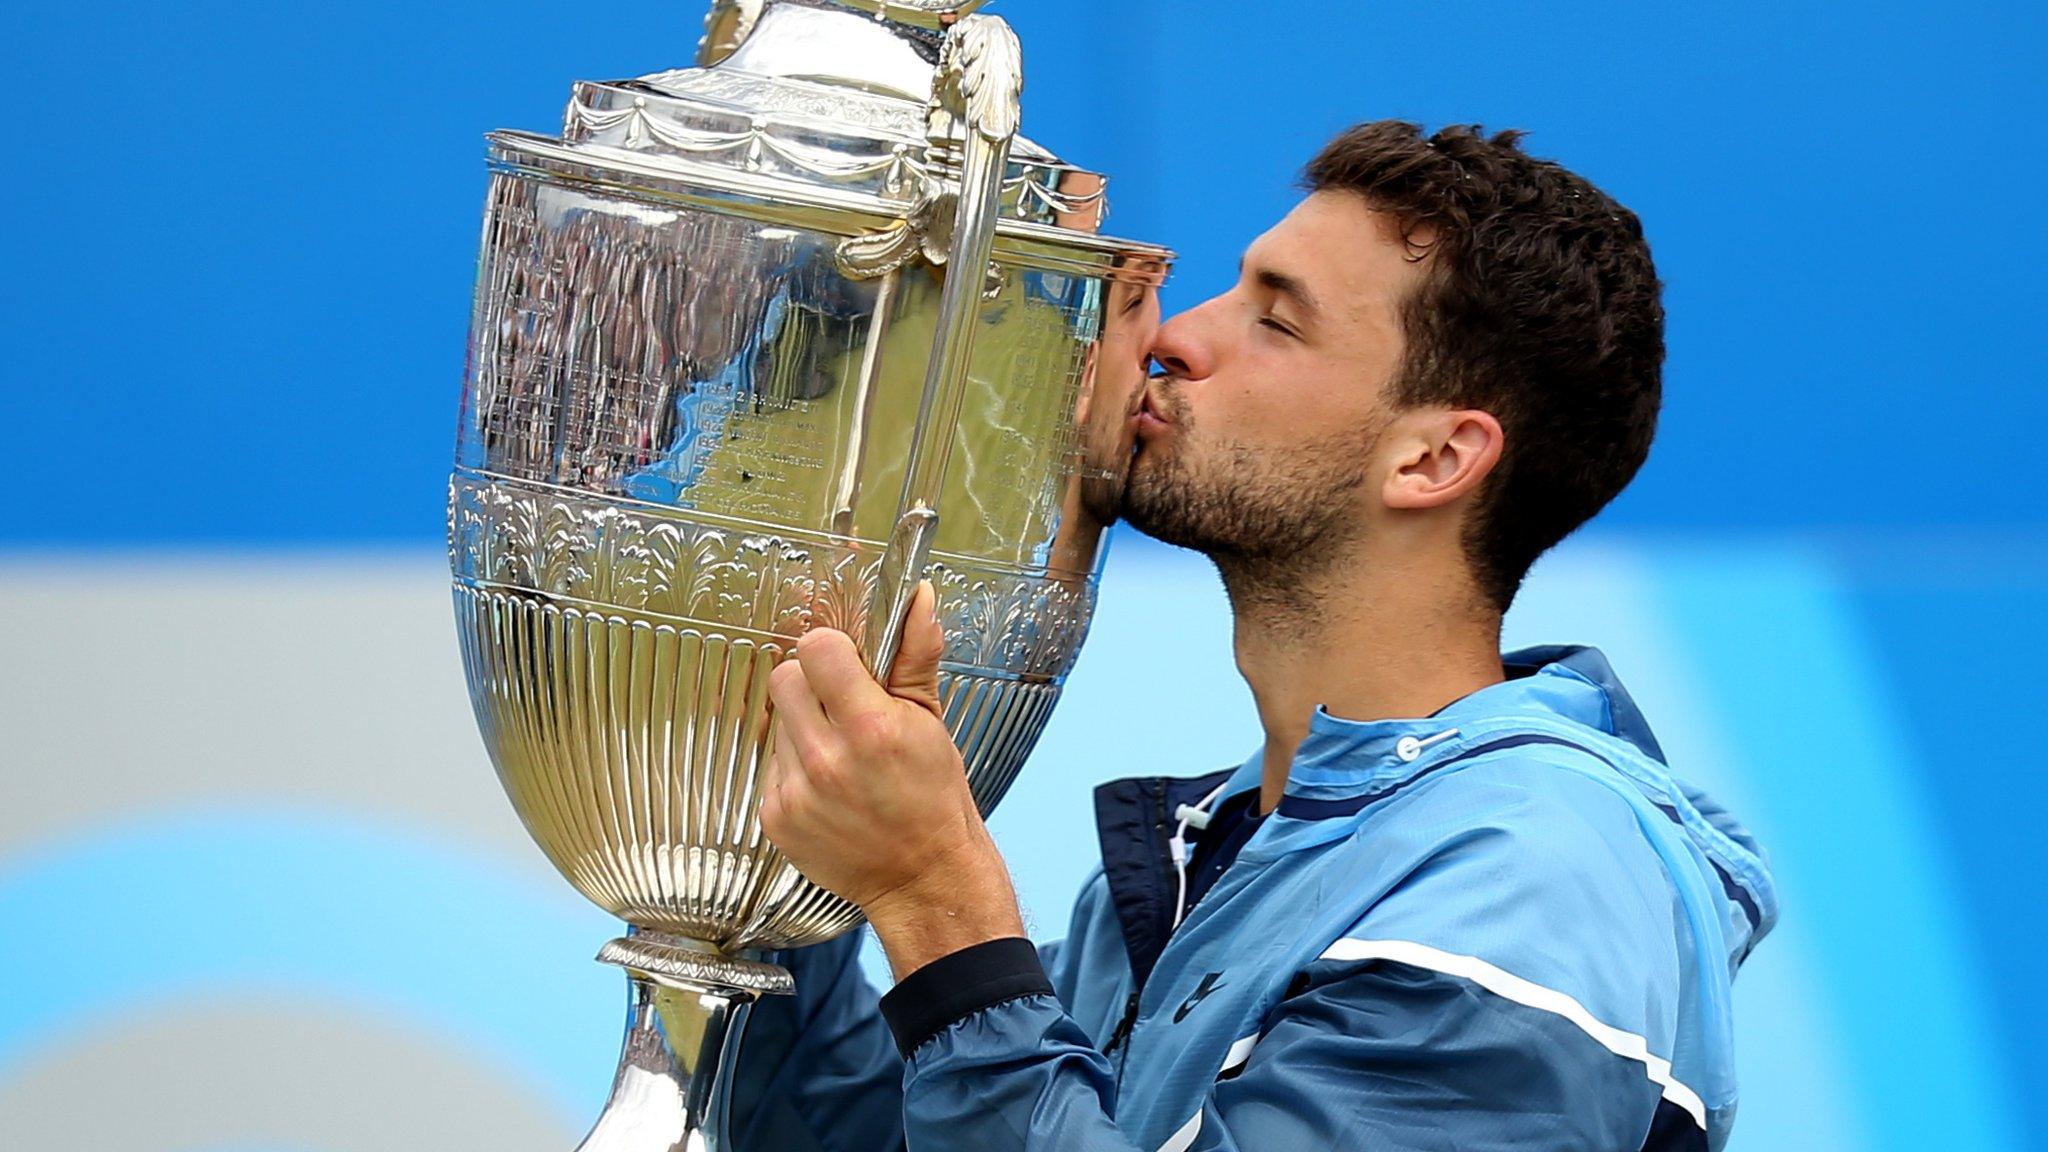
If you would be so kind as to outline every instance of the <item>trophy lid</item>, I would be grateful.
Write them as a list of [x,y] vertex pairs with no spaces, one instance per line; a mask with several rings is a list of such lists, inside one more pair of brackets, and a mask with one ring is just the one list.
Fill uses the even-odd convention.
[[[633,173],[630,184],[701,182],[771,198],[847,205],[849,196],[882,213],[899,213],[917,200],[927,181],[944,170],[948,159],[927,135],[928,116],[945,27],[987,0],[719,0],[707,18],[698,65],[621,81],[576,83],[567,107],[561,145],[522,132],[493,135],[501,158],[559,170],[563,162]],[[1069,164],[1020,136],[1012,148],[1001,197],[1001,218],[1069,233],[1096,234],[1106,211],[1104,176]]]

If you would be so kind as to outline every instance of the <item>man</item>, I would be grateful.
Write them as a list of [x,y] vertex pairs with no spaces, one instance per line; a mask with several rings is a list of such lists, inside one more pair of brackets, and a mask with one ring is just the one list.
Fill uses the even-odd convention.
[[863,908],[899,982],[877,1010],[846,941],[794,954],[798,1000],[760,1012],[735,1108],[747,1148],[1143,1149],[1718,1149],[1735,1112],[1728,991],[1734,970],[1776,919],[1772,885],[1754,842],[1719,808],[1671,775],[1644,721],[1597,651],[1561,648],[1499,655],[1499,622],[1532,561],[1612,500],[1646,459],[1659,405],[1663,325],[1658,283],[1637,218],[1581,178],[1521,152],[1513,135],[1378,122],[1344,132],[1308,166],[1306,200],[1248,249],[1234,287],[1160,328],[1149,352],[1158,369],[1131,405],[1132,458],[1120,510],[1139,529],[1213,558],[1233,604],[1237,664],[1254,692],[1265,741],[1240,768],[1206,777],[1121,781],[1097,791],[1103,869],[1084,887],[1064,941],[1035,951],[937,712],[938,625],[922,592],[892,684],[875,684],[844,635],[813,632],[773,679],[780,732],[761,813],[766,832],[808,876]]

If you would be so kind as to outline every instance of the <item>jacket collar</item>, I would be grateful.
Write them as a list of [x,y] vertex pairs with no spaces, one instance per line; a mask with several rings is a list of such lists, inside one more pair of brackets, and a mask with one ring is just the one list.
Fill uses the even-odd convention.
[[[1661,763],[1666,757],[1645,719],[1600,650],[1584,646],[1542,646],[1516,650],[1502,656],[1508,679],[1458,699],[1429,717],[1359,721],[1337,716],[1318,706],[1289,773],[1288,793],[1309,792],[1324,788],[1352,789],[1365,780],[1403,774],[1441,743],[1454,739],[1461,724],[1513,715],[1536,715],[1569,721],[1620,738]],[[1262,785],[1263,749],[1257,749],[1229,774],[1218,803]],[[1219,777],[1201,776],[1199,794],[1206,794]]]
[[[1502,657],[1510,678],[1459,699],[1429,717],[1361,721],[1342,718],[1318,707],[1290,771],[1287,794],[1314,797],[1355,790],[1362,784],[1377,784],[1411,774],[1431,759],[1430,750],[1456,739],[1464,725],[1516,715],[1561,719],[1618,737],[1661,762],[1664,755],[1637,706],[1621,686],[1605,656],[1591,647],[1551,646],[1518,650]],[[1236,791],[1248,773],[1256,787],[1260,757],[1257,753],[1232,777],[1230,791]]]
[[[1585,646],[1522,649],[1502,657],[1510,679],[1459,699],[1430,717],[1363,721],[1345,719],[1318,708],[1292,765],[1284,803],[1341,801],[1398,788],[1443,758],[1431,753],[1458,743],[1461,727],[1521,716],[1561,719],[1617,736],[1661,761],[1662,751],[1601,653]],[[1167,839],[1180,805],[1196,805],[1224,785],[1206,807],[1212,811],[1227,799],[1262,786],[1263,750],[1256,750],[1236,768],[1192,779],[1143,778],[1112,781],[1095,789],[1095,808],[1105,876],[1138,982],[1142,985],[1171,935],[1174,883]],[[1346,833],[1345,821],[1328,819],[1267,828],[1239,858],[1275,857]]]

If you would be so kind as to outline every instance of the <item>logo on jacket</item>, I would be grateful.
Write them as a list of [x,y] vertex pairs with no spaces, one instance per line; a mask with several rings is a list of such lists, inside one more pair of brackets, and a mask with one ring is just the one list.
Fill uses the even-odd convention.
[[1191,1011],[1221,985],[1219,979],[1221,972],[1210,972],[1205,974],[1195,992],[1191,995],[1179,1006],[1172,1021],[1177,1024],[1184,1020]]

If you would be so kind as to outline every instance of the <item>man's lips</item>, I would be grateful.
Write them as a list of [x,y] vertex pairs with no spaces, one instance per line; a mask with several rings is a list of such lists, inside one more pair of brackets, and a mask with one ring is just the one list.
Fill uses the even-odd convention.
[[1156,401],[1152,387],[1149,383],[1140,389],[1137,408],[1131,419],[1134,426],[1141,435],[1158,432],[1168,427],[1172,423],[1165,414],[1164,406]]

